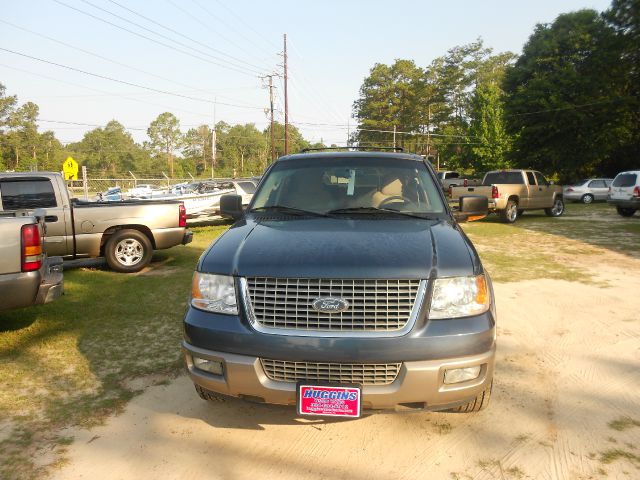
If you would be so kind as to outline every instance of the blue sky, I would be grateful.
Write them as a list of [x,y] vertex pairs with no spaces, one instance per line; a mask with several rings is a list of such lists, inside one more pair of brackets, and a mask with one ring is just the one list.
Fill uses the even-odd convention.
[[[280,69],[283,32],[289,36],[290,118],[311,141],[344,142],[352,106],[362,82],[375,62],[390,63],[396,58],[409,58],[424,67],[453,46],[469,43],[480,37],[496,52],[508,51],[519,52],[537,23],[551,22],[560,13],[586,8],[605,10],[611,2],[602,0],[474,1],[452,0],[445,2],[422,1],[330,0],[321,2],[222,0],[33,0],[20,2],[3,0],[0,15],[0,47],[121,81],[184,96],[169,95],[86,75],[0,50],[0,80],[11,94],[18,94],[20,102],[35,101],[40,107],[41,129],[52,129],[63,142],[79,141],[85,131],[93,127],[43,121],[72,122],[101,125],[115,118],[125,125],[139,142],[146,138],[145,128],[160,112],[171,111],[179,117],[183,130],[201,123],[211,124],[214,116],[229,123],[255,123],[261,130],[267,123],[268,94],[258,76]],[[277,108],[282,111],[283,95],[281,81],[276,79]],[[138,36],[81,13],[78,9],[137,33]],[[29,33],[24,29],[44,35],[49,39]]]

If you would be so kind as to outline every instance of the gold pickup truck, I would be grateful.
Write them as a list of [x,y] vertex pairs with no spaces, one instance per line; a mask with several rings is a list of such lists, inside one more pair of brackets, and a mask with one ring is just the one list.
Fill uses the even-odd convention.
[[127,273],[139,271],[149,263],[155,250],[164,249],[191,242],[192,234],[186,227],[186,210],[183,202],[172,200],[135,200],[116,202],[83,202],[70,198],[64,179],[59,173],[45,172],[28,172],[24,173],[0,173],[0,214],[10,213],[16,216],[32,215],[35,209],[46,209],[46,231],[44,239],[44,249],[47,254],[67,258],[90,257],[105,257],[109,266],[114,270]]
[[481,186],[461,187],[450,187],[449,192],[449,200],[451,204],[456,205],[460,196],[467,195],[482,195],[488,198],[490,211],[496,213],[505,223],[514,223],[524,211],[529,210],[544,209],[547,216],[558,217],[564,213],[564,203],[561,186],[552,185],[540,172],[529,170],[501,170],[499,171],[490,171],[485,175]]

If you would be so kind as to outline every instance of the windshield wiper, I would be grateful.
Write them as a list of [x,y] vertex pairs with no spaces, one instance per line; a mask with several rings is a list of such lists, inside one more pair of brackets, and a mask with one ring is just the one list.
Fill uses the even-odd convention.
[[369,213],[378,214],[382,212],[386,214],[389,213],[398,215],[411,217],[423,219],[437,219],[437,217],[413,212],[405,212],[397,210],[375,207],[351,207],[345,208],[335,209],[327,212],[328,215],[342,214],[357,213],[361,213],[365,214]]
[[327,215],[323,213],[319,212],[311,211],[288,206],[282,205],[272,205],[268,206],[257,207],[252,209],[251,208],[250,212],[277,212],[281,213],[301,216],[308,215],[326,217]]

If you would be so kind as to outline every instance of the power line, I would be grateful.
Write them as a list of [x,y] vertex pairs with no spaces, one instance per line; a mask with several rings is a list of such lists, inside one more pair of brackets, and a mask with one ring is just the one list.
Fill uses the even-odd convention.
[[[238,22],[242,23],[249,29],[261,37],[262,41],[268,43],[276,49],[278,48],[268,39],[258,33],[239,16],[234,13],[229,7],[217,0],[215,1],[232,15],[236,18]],[[228,27],[234,23],[231,22],[226,22],[215,15],[211,11],[196,0],[192,0],[192,2],[214,19],[220,21]],[[275,52],[270,52],[264,48],[262,44],[254,41],[250,39],[237,29],[232,29],[240,35],[240,36],[263,52],[269,55],[273,55]]]
[[182,98],[194,101],[198,101],[210,104],[215,104],[243,108],[263,110],[263,107],[252,106],[232,104],[223,102],[218,102],[207,99],[195,97],[178,93],[163,90],[117,79],[103,75],[90,72],[66,65],[43,59],[23,53],[0,47],[0,50],[37,61],[73,71],[98,78],[130,86],[163,94]]
[[[231,66],[204,58],[166,43],[134,31],[87,12],[65,3],[60,0],[52,0],[55,2],[63,6],[102,22],[134,35],[178,52],[208,63],[249,76],[254,76],[256,72],[243,67]],[[210,58],[216,58],[211,55],[207,54]]]
[[230,44],[252,56],[253,54],[241,47],[232,40],[228,38],[220,33],[214,30],[206,23],[196,16],[192,15],[189,11],[181,7],[171,0],[165,0],[175,8],[183,13],[198,23],[206,29],[221,37],[223,39]]
[[203,92],[203,90],[194,88],[195,87],[175,81],[170,79],[120,62],[82,48],[45,35],[14,24],[10,22],[0,19],[0,22],[22,31],[32,34],[67,47],[84,53],[120,66],[134,70],[145,74],[151,76],[188,88],[195,90],[193,91]]
[[107,0],[110,2],[125,10],[150,22],[160,27],[194,43],[200,45],[213,51],[237,61],[258,69],[263,71],[264,67],[255,65],[245,61],[237,57],[228,54],[211,46],[190,37],[170,27],[164,25],[144,15],[129,8],[114,0]]

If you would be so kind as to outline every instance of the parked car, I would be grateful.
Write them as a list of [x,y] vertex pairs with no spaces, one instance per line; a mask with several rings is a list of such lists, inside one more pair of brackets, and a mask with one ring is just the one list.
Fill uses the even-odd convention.
[[191,242],[193,234],[186,229],[186,211],[184,205],[177,201],[159,201],[83,202],[70,198],[64,181],[60,173],[33,172],[29,173],[0,173],[0,212],[11,212],[19,214],[31,214],[35,209],[42,208],[47,210],[44,245],[46,253],[67,258],[104,256],[112,269],[122,272],[137,272],[150,262],[154,250],[164,249]]
[[496,343],[496,312],[491,280],[473,246],[456,221],[479,219],[487,214],[487,197],[462,196],[458,213],[451,212],[431,164],[418,155],[382,152],[316,152],[281,157],[268,168],[247,210],[243,209],[240,195],[224,195],[221,200],[221,211],[237,221],[202,254],[193,278],[192,294],[184,322],[184,349],[187,369],[201,398],[212,399],[221,394],[255,401],[296,406],[300,415],[360,416],[360,408],[477,411],[487,406],[491,393]]
[[483,179],[482,186],[464,187],[450,187],[449,192],[450,201],[455,204],[461,196],[470,194],[488,197],[489,205],[489,210],[498,214],[505,223],[513,223],[527,210],[543,209],[546,215],[559,218],[564,212],[564,204],[562,188],[554,185],[545,178],[540,172],[528,170],[501,170],[488,172]]
[[608,198],[608,202],[616,207],[618,214],[624,217],[630,217],[634,215],[636,211],[640,209],[640,170],[620,172],[612,182]]
[[437,176],[443,189],[446,191],[452,186],[468,186],[468,179],[464,178],[456,171],[438,171]]
[[564,187],[563,192],[563,196],[566,201],[578,201],[586,204],[590,204],[595,201],[606,201],[611,183],[614,179],[602,178],[594,178],[590,179],[584,179]]
[[42,241],[45,212],[41,210],[30,216],[17,216],[3,212],[0,216],[0,311],[9,310],[47,303],[56,299],[62,295],[64,288],[62,268],[62,257],[47,257],[43,252]]

